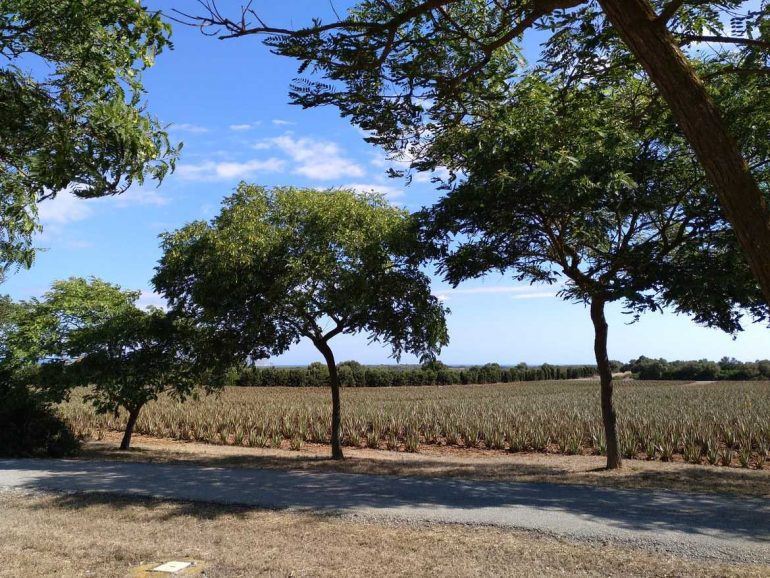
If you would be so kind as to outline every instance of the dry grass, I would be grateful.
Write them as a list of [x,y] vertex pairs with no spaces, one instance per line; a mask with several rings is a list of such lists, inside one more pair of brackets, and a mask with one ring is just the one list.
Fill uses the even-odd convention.
[[270,575],[293,576],[359,576],[363,575],[522,576],[586,575],[593,576],[767,576],[770,566],[727,566],[593,544],[577,544],[550,537],[496,529],[443,525],[390,525],[360,522],[336,517],[220,506],[118,498],[106,496],[34,495],[0,491],[0,576],[14,577],[49,576],[126,576],[142,564],[185,558],[201,560],[209,577]]
[[300,452],[284,449],[225,446],[169,440],[140,436],[134,438],[132,452],[121,452],[116,450],[120,438],[118,434],[106,433],[103,441],[86,443],[83,456],[88,459],[108,459],[155,462],[182,462],[213,466],[251,467],[396,475],[400,476],[455,477],[483,480],[526,482],[570,483],[626,488],[652,488],[696,492],[713,492],[770,497],[770,470],[749,470],[652,461],[626,461],[623,469],[615,472],[603,471],[604,458],[600,456],[569,456],[549,454],[514,454],[498,451],[427,447],[417,454],[358,448],[346,448],[347,459],[342,463],[329,460],[329,446],[307,443]]

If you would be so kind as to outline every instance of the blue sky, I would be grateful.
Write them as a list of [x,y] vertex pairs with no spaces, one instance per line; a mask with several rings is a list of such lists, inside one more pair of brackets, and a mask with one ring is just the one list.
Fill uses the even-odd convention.
[[[63,195],[39,206],[45,230],[36,241],[43,250],[32,269],[14,274],[1,289],[18,299],[39,295],[57,278],[94,275],[142,292],[144,303],[160,303],[148,284],[160,254],[157,235],[193,220],[214,216],[222,199],[241,179],[265,185],[342,186],[381,190],[395,202],[413,210],[434,201],[440,195],[425,178],[409,185],[386,177],[384,154],[363,141],[363,135],[331,109],[302,110],[288,104],[287,88],[296,71],[296,63],[269,54],[255,38],[222,41],[202,36],[197,30],[177,25],[174,31],[175,50],[163,54],[145,77],[149,110],[171,126],[173,139],[185,142],[179,169],[157,189],[152,184],[134,188],[120,197],[82,201]],[[441,356],[446,363],[518,363],[593,363],[593,334],[588,312],[582,305],[560,301],[552,288],[522,285],[497,275],[450,290],[436,278],[433,288],[452,310],[449,321],[451,343]],[[746,360],[770,357],[770,329],[752,325],[735,340],[717,330],[698,327],[687,318],[670,313],[646,315],[635,325],[618,307],[610,307],[610,357],[623,360],[643,355],[674,359],[731,356]],[[333,344],[338,359],[355,359],[367,363],[389,362],[386,348],[368,344],[366,336],[338,336]],[[289,3],[257,3],[274,24],[287,24],[326,9],[326,3],[298,0]],[[301,343],[273,362],[279,364],[309,363],[321,358],[310,343]],[[191,7],[194,3],[175,0],[149,3],[155,8]],[[527,52],[533,53],[538,44],[530,38]]]

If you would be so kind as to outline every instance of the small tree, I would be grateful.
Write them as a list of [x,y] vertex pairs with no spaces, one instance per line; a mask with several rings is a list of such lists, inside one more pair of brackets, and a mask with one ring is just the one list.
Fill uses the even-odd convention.
[[[42,369],[60,370],[44,372],[57,375],[70,388],[78,385],[91,387],[86,397],[100,413],[117,413],[122,408],[129,414],[120,449],[128,449],[135,424],[142,407],[165,392],[181,400],[192,394],[200,384],[213,388],[211,365],[200,360],[196,352],[206,349],[200,346],[200,336],[187,321],[175,318],[158,309],[142,310],[135,304],[140,294],[97,279],[72,278],[65,281],[57,281],[41,301],[35,301],[31,309],[29,326],[36,328],[34,341],[43,345],[34,352]],[[49,376],[47,382],[57,382]]]
[[607,350],[608,330],[604,307],[620,300],[632,314],[671,304],[679,311],[695,314],[696,320],[731,331],[741,330],[739,306],[750,306],[755,317],[767,316],[767,308],[718,207],[711,203],[707,183],[660,103],[643,83],[627,75],[611,86],[570,88],[533,76],[517,85],[510,100],[478,110],[480,122],[474,127],[462,127],[437,138],[428,156],[465,175],[465,180],[423,216],[426,237],[435,244],[443,273],[452,284],[496,270],[512,270],[516,279],[550,283],[564,281],[561,296],[589,305],[595,335],[594,350],[601,383],[601,405],[607,444],[607,468],[621,467],[621,455],[617,437],[612,372]]
[[323,191],[285,187],[270,189],[241,183],[234,195],[226,199],[219,215],[209,223],[195,222],[163,237],[164,253],[154,279],[155,287],[168,298],[174,309],[221,333],[242,358],[256,358],[280,354],[302,338],[308,338],[322,355],[328,368],[332,399],[331,445],[333,458],[342,459],[340,380],[330,341],[339,334],[367,333],[371,340],[389,344],[396,359],[404,352],[430,357],[447,342],[444,306],[431,294],[429,280],[410,259],[410,220],[405,212],[388,204],[382,196],[339,190]]
[[165,393],[181,401],[194,394],[199,386],[211,387],[208,370],[202,370],[194,353],[193,338],[194,330],[183,320],[175,320],[163,311],[157,309],[146,311],[133,307],[115,315],[105,322],[78,332],[70,352],[79,358],[66,368],[74,383],[91,386],[92,390],[86,397],[99,413],[117,413],[121,408],[127,412],[127,422],[120,448],[127,451],[141,408]]

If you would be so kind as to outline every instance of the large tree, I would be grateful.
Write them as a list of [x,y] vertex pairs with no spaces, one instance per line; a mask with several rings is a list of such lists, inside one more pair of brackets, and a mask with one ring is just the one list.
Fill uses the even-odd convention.
[[173,166],[179,149],[171,145],[160,123],[144,111],[141,71],[152,65],[157,54],[169,46],[170,27],[159,17],[134,0],[65,0],[54,2],[39,0],[0,0],[0,189],[0,278],[15,266],[30,266],[35,255],[31,239],[38,226],[36,204],[65,190],[84,198],[120,193],[134,182],[141,182],[148,177],[160,181]]
[[744,307],[759,319],[769,313],[718,206],[711,202],[709,186],[685,142],[678,135],[669,115],[646,83],[629,77],[623,82],[599,88],[587,86],[569,88],[533,75],[516,86],[508,100],[475,110],[483,121],[472,128],[461,126],[434,139],[429,156],[465,176],[461,182],[433,208],[423,213],[424,234],[448,281],[454,284],[496,270],[510,273],[519,280],[561,284],[561,297],[588,305],[594,330],[594,351],[601,381],[601,406],[605,432],[608,468],[621,467],[621,452],[618,442],[605,306],[618,301],[634,315],[668,305],[681,312],[692,313],[701,322],[732,332],[740,330]]
[[[549,72],[560,71],[577,83],[588,83],[622,69],[638,72],[644,70],[663,96],[708,177],[767,301],[770,302],[770,215],[767,186],[746,161],[746,150],[711,87],[716,78],[735,74],[754,87],[753,111],[768,115],[770,72],[770,8],[767,1],[717,0],[362,0],[344,14],[324,23],[318,19],[294,29],[266,22],[249,2],[241,13],[229,14],[219,9],[215,0],[204,0],[203,14],[183,15],[181,19],[219,32],[221,38],[266,34],[268,45],[278,53],[301,60],[301,73],[309,69],[323,77],[320,81],[304,78],[296,83],[291,96],[302,106],[335,105],[356,124],[373,133],[370,140],[393,152],[419,160],[423,143],[460,122],[476,121],[467,115],[469,101],[503,98],[521,68],[521,39],[528,30],[547,35],[542,63]],[[692,58],[707,54],[709,67],[698,67]]]
[[372,341],[387,343],[396,359],[404,352],[431,358],[447,341],[444,306],[431,294],[429,279],[411,259],[413,231],[407,212],[390,205],[382,196],[339,190],[324,191],[286,187],[270,189],[241,183],[235,194],[227,198],[219,215],[209,223],[195,222],[163,237],[164,253],[154,279],[155,287],[166,296],[174,309],[223,335],[216,343],[225,343],[244,360],[281,354],[303,337],[311,341],[323,357],[328,367],[332,398],[331,446],[333,459],[342,459],[340,383],[331,341],[336,335],[366,333]]

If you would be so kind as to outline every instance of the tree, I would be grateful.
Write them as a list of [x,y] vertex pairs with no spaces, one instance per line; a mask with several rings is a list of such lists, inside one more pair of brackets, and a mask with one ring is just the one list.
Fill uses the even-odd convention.
[[98,413],[117,413],[121,408],[127,412],[127,423],[120,447],[121,451],[129,449],[133,431],[141,409],[149,402],[155,400],[163,393],[182,401],[194,394],[197,388],[204,386],[210,391],[215,382],[210,381],[210,369],[203,369],[195,353],[194,328],[183,319],[175,319],[159,309],[144,310],[132,307],[118,313],[102,324],[79,331],[73,339],[70,354],[77,355],[77,360],[67,366],[68,382],[91,386],[92,390],[86,397],[94,406]]
[[66,189],[82,199],[120,193],[134,182],[142,183],[147,176],[159,181],[173,168],[179,149],[171,145],[159,122],[143,110],[141,71],[153,64],[155,56],[170,46],[170,28],[157,13],[152,13],[133,0],[65,0],[51,3],[38,0],[3,0],[0,10],[0,52],[4,63],[0,69],[0,249],[0,280],[12,267],[30,267],[35,254],[31,239],[38,227],[36,205]]
[[163,254],[153,283],[177,311],[224,334],[223,339],[243,358],[258,358],[280,354],[302,338],[308,338],[321,353],[327,365],[332,397],[331,445],[333,458],[342,459],[342,452],[339,373],[329,341],[339,334],[367,333],[371,340],[389,344],[396,359],[404,352],[430,357],[447,342],[444,308],[431,293],[429,280],[411,260],[411,222],[406,213],[392,206],[381,196],[341,190],[323,191],[285,187],[270,189],[241,183],[235,194],[225,199],[221,213],[209,223],[195,222],[163,237]]
[[134,427],[140,411],[145,404],[166,393],[182,400],[191,395],[198,386],[214,387],[212,364],[203,361],[197,353],[206,349],[200,346],[200,337],[188,321],[171,316],[159,309],[143,310],[136,305],[140,292],[128,291],[99,279],[72,278],[56,282],[43,298],[26,304],[26,313],[16,335],[10,340],[20,354],[38,367],[37,385],[45,389],[54,385],[67,391],[75,386],[88,386],[90,390],[85,397],[99,413],[118,413],[122,407],[128,414],[127,424],[120,448],[125,450],[129,448]]
[[[486,3],[469,0],[362,0],[342,17],[327,23],[315,18],[308,26],[292,29],[267,24],[248,3],[239,15],[228,16],[219,9],[215,0],[204,0],[202,15],[178,13],[182,21],[208,28],[226,38],[262,34],[275,53],[299,59],[301,74],[309,69],[323,77],[320,81],[304,78],[296,82],[291,93],[294,102],[306,107],[332,104],[355,123],[372,134],[369,139],[402,158],[420,160],[424,144],[457,124],[477,121],[467,112],[470,103],[504,98],[511,84],[521,77],[521,38],[529,29],[548,34],[542,64],[549,73],[563,73],[577,84],[589,83],[615,74],[620,68],[635,73],[643,69],[660,92],[696,154],[733,229],[767,303],[770,299],[770,216],[766,186],[746,158],[746,147],[712,88],[715,80],[730,75],[752,85],[753,101],[766,117],[770,83],[770,35],[769,4],[763,0],[758,8],[749,0],[712,1],[676,0],[504,0]],[[709,67],[700,67],[692,58],[701,56],[703,42],[718,47],[709,53]]]
[[[533,76],[517,84],[510,99],[475,110],[482,121],[475,127],[458,126],[435,140],[428,156],[465,175],[465,179],[432,209],[423,212],[424,234],[440,261],[440,270],[452,285],[494,270],[511,271],[516,279],[548,283],[564,282],[559,295],[588,305],[595,335],[594,350],[601,383],[601,404],[607,447],[607,468],[621,467],[621,452],[618,442],[605,305],[619,300],[633,315],[670,305],[677,311],[694,314],[699,321],[730,331],[741,330],[742,307],[748,307],[756,318],[767,318],[768,309],[736,247],[730,229],[718,207],[711,202],[707,182],[665,110],[645,82],[628,76],[615,84],[565,88],[562,84]],[[689,265],[699,255],[697,271]]]
[[22,346],[25,340],[19,337],[28,330],[26,321],[29,317],[30,309],[28,304],[13,301],[7,297],[0,297],[0,455],[8,457],[48,456],[57,457],[74,454],[79,446],[77,439],[57,414],[54,404],[61,401],[65,395],[64,387],[36,387],[43,373],[36,363],[32,363],[26,353],[29,348]]

